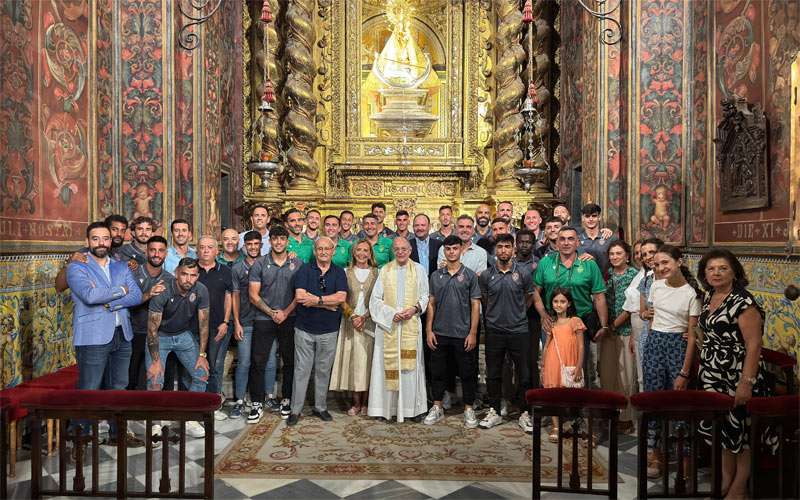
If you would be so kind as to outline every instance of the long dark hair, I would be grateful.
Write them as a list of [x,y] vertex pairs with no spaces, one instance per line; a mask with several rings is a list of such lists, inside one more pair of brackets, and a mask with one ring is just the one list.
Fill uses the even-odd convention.
[[[685,264],[680,264],[680,270],[684,278],[687,282],[695,291],[698,298],[702,299],[704,295],[703,292],[694,276]],[[673,259],[677,261],[683,258],[682,252],[675,246],[665,244],[659,247],[657,253],[664,253],[668,255]]]
[[565,315],[569,318],[577,316],[577,312],[573,298],[571,292],[568,288],[562,287],[557,287],[553,290],[550,301],[550,307],[552,310],[552,300],[558,295],[562,295],[568,300],[569,304]]
[[703,288],[708,291],[713,291],[713,287],[710,286],[705,277],[706,269],[709,261],[715,259],[722,259],[726,260],[734,273],[733,287],[739,289],[743,289],[747,287],[749,283],[742,265],[734,254],[730,250],[719,248],[715,248],[708,251],[701,259],[698,265],[697,277]]

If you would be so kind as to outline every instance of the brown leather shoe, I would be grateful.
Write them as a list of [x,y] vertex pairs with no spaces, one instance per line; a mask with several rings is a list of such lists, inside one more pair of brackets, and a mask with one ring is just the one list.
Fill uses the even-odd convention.
[[655,479],[660,477],[663,473],[664,465],[660,450],[649,450],[647,456],[647,477],[651,479]]

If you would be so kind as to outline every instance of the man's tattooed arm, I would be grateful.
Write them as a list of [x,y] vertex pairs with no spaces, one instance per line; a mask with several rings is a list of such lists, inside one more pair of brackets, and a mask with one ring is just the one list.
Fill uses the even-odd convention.
[[160,362],[159,351],[159,342],[158,331],[162,318],[162,312],[154,312],[150,311],[148,317],[148,325],[147,344],[151,357],[154,362]]
[[199,353],[205,353],[206,351],[209,334],[209,308],[198,309],[198,314],[199,330],[200,340]]

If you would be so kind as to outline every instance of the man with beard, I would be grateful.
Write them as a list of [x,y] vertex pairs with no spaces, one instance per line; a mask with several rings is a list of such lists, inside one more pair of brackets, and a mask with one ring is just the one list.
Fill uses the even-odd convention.
[[146,390],[145,344],[146,344],[149,301],[164,291],[174,281],[174,277],[163,269],[163,264],[166,257],[167,247],[167,240],[161,236],[153,236],[146,242],[147,262],[133,271],[133,276],[142,293],[142,303],[130,309],[131,324],[133,331],[132,354],[130,364],[128,390]]
[[394,255],[392,251],[392,240],[388,237],[382,235],[378,230],[378,217],[372,213],[368,213],[362,217],[362,226],[364,234],[364,239],[366,239],[372,247],[377,268],[382,267],[393,259]]
[[396,212],[395,221],[396,229],[395,233],[392,238],[393,239],[396,237],[403,237],[410,240],[413,236],[413,233],[409,231],[408,227],[410,222],[410,216],[407,210],[400,210]]
[[120,260],[128,261],[132,259],[136,261],[137,266],[143,266],[147,261],[147,243],[153,233],[155,223],[152,218],[144,216],[139,216],[131,222],[130,226],[133,237],[133,241],[120,247],[118,253]]
[[[166,286],[164,291],[151,299],[149,305],[146,361],[148,390],[160,390],[164,384],[164,362],[170,353],[174,353],[182,366],[188,371],[191,379],[189,392],[205,392],[209,370],[206,351],[209,334],[209,302],[208,291],[204,285],[198,282],[199,274],[199,266],[196,259],[186,257],[180,260],[176,268],[175,279],[170,286]],[[204,437],[205,431],[200,422],[190,421],[186,423],[186,432],[193,437]],[[192,331],[196,324],[199,332],[199,345]]]
[[[268,238],[269,232],[267,226],[270,219],[269,209],[264,205],[258,204],[253,207],[250,217],[250,219],[252,230],[258,231],[262,237],[262,247],[260,251],[262,256],[267,254],[269,251],[269,245]],[[237,235],[238,237],[238,242],[237,249],[242,249],[245,244],[244,235],[249,231],[243,231]],[[223,238],[223,246],[224,244],[224,236]]]
[[[254,262],[249,273],[248,296],[253,314],[253,330],[249,381],[249,385],[252,407],[247,419],[248,423],[256,424],[262,419],[265,402],[271,411],[280,410],[281,418],[285,419],[289,417],[293,391],[293,384],[295,355],[294,332],[296,303],[295,299],[294,276],[302,266],[301,260],[287,253],[288,233],[285,228],[278,226],[271,231],[271,252],[263,258]],[[265,372],[271,361],[273,345],[277,342],[282,364],[282,398],[279,406],[273,399],[273,386],[265,387]],[[274,376],[271,381],[274,386]]]
[[480,203],[476,209],[475,216],[476,225],[474,234],[472,238],[472,242],[477,244],[480,240],[489,240],[493,234],[490,226],[491,216],[491,207],[486,203]]
[[509,230],[511,235],[514,236],[516,233],[516,229],[514,225],[513,204],[511,201],[501,201],[497,206],[495,217],[498,218],[503,218],[507,220],[509,224]]
[[448,205],[444,205],[439,208],[439,220],[440,226],[438,230],[431,234],[431,238],[439,241],[443,241],[448,236],[455,233],[454,232],[452,212],[452,207]]
[[487,252],[487,267],[491,267],[494,263],[495,259],[495,237],[502,234],[511,234],[511,229],[509,220],[505,218],[497,217],[492,220],[490,228],[491,235],[488,239],[484,238],[480,239],[476,244],[482,248]]
[[238,246],[239,238],[238,232],[232,228],[227,228],[221,232],[222,246],[222,252],[216,258],[216,262],[228,267],[231,268],[237,263],[242,261],[245,257],[245,252],[239,250]]
[[[67,284],[71,290],[74,303],[73,326],[73,340],[79,372],[77,388],[93,390],[105,389],[122,390],[127,387],[131,353],[131,341],[133,336],[128,309],[140,303],[143,296],[126,263],[110,260],[109,255],[112,239],[111,232],[106,224],[98,221],[90,224],[86,231],[89,256],[86,262],[75,262],[67,268]],[[116,430],[113,426],[109,432],[109,440],[115,439]]]
[[[259,258],[262,246],[261,234],[257,231],[249,231],[244,234],[244,259],[232,266],[233,281],[232,304],[234,324],[234,337],[237,341],[237,363],[234,378],[234,398],[236,402],[229,414],[229,418],[241,418],[249,380],[249,375],[252,358],[253,323],[255,318],[255,310],[251,305],[249,295],[249,275],[250,271]],[[272,367],[272,376],[273,382],[275,377],[275,349],[271,348],[269,354]],[[286,233],[286,229],[281,227],[280,231]],[[278,230],[276,226],[273,230]]]
[[[118,250],[124,242],[124,234],[127,227],[127,219],[120,215],[113,214],[107,217],[104,222],[111,232],[111,245],[109,248],[108,257],[115,261],[119,260]],[[74,262],[88,263],[89,247],[82,247],[75,252],[66,259],[55,280],[55,290],[60,293],[70,288],[67,283],[67,267]],[[115,222],[112,229],[110,223]],[[125,228],[120,228],[124,224]]]
[[197,259],[197,251],[188,244],[192,237],[192,228],[190,223],[185,219],[179,219],[172,220],[170,226],[170,230],[172,234],[172,241],[173,245],[168,248],[167,257],[164,263],[164,269],[168,272],[174,274],[179,262],[184,258],[188,257],[193,259]]
[[534,256],[539,260],[540,260],[550,253],[558,251],[557,244],[558,233],[563,225],[563,220],[559,217],[555,216],[551,216],[544,221],[544,240],[542,245],[534,250]]
[[[198,241],[199,282],[207,288],[209,297],[209,329],[208,352],[209,376],[207,384],[207,392],[222,393],[222,381],[225,356],[232,332],[228,329],[232,311],[231,296],[233,289],[231,268],[215,262],[219,247],[215,238],[208,236],[203,236]],[[214,416],[219,420],[227,418],[227,414],[217,411]]]
[[[384,223],[386,212],[386,205],[381,202],[376,202],[371,205],[371,214],[375,216],[376,222],[376,231],[378,235],[389,239],[393,239],[395,234],[392,230],[385,226]],[[360,231],[358,235],[359,239],[363,239],[367,237],[366,231],[363,227],[363,217],[362,219],[362,231]]]
[[[487,378],[487,391],[489,399],[489,410],[484,419],[480,422],[480,426],[487,429],[502,423],[502,417],[496,409],[500,408],[503,380],[503,368],[505,357],[509,355],[514,364],[517,387],[515,402],[520,408],[525,408],[524,395],[530,384],[530,370],[528,365],[530,356],[530,337],[528,329],[526,312],[534,297],[533,279],[529,271],[513,261],[514,239],[510,234],[496,235],[496,263],[478,276],[483,300],[483,306],[486,332],[485,351]],[[520,427],[527,428],[532,426],[525,411],[520,417]]]
[[[486,251],[473,243],[474,227],[474,221],[472,217],[466,214],[459,216],[456,222],[456,228],[457,236],[466,243],[462,246],[461,261],[465,266],[477,274],[487,269],[488,256]],[[436,257],[440,267],[445,266],[444,250],[441,246]]]
[[340,220],[341,229],[339,237],[342,239],[351,243],[355,243],[358,239],[356,234],[352,231],[355,218],[353,212],[349,210],[343,210],[340,214],[339,218]]
[[304,235],[312,241],[316,241],[320,235],[320,231],[321,215],[319,211],[315,209],[310,209],[306,214],[306,229]]
[[288,244],[286,250],[290,257],[293,256],[306,263],[311,260],[313,253],[313,246],[314,242],[303,233],[304,217],[301,211],[293,207],[287,211],[284,216],[287,230],[289,231]]

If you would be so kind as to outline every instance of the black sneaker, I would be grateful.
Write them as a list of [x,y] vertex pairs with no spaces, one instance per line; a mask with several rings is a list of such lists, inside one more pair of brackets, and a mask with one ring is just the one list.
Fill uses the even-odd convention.
[[275,412],[279,412],[281,408],[281,404],[274,398],[268,398],[264,404],[265,410],[268,411]]
[[247,418],[247,424],[255,424],[259,423],[263,415],[263,410],[262,403],[254,402],[252,405],[251,410]]
[[333,420],[333,418],[327,410],[324,410],[320,412],[315,409],[311,411],[313,415],[321,419],[322,421],[329,422]]
[[285,398],[281,401],[280,408],[280,415],[282,419],[287,419],[290,415],[291,413],[290,400],[286,398]]
[[288,416],[287,423],[286,421],[287,426],[293,426],[297,424],[299,420],[299,415],[295,414],[291,414]]

